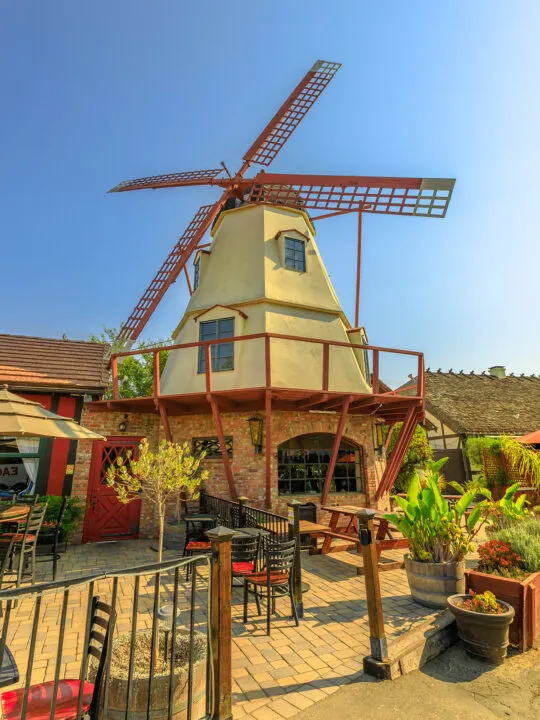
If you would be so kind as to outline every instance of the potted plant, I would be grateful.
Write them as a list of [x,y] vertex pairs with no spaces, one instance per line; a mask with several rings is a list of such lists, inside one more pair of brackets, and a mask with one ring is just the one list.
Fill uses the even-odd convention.
[[[85,503],[81,498],[70,496],[67,499],[59,531],[59,543],[63,543],[65,547],[75,533],[79,528],[85,513]],[[38,545],[53,545],[58,518],[63,500],[63,496],[47,495],[43,500],[47,505],[44,520],[38,538]],[[58,549],[60,552],[60,544]]]
[[511,604],[515,611],[515,618],[510,627],[510,642],[523,651],[528,649],[540,641],[540,522],[533,516],[494,531],[491,535],[492,539],[478,548],[479,561],[475,569],[465,573],[467,589],[477,592],[491,591],[501,600]]
[[391,513],[384,516],[409,540],[410,553],[405,556],[405,566],[412,597],[421,604],[435,608],[445,608],[447,596],[465,592],[465,555],[474,548],[471,543],[479,528],[484,501],[477,504],[465,520],[465,513],[476,494],[475,490],[466,491],[452,507],[443,496],[440,487],[443,483],[441,469],[448,458],[443,458],[436,462],[429,462],[423,487],[417,474],[412,478],[406,498],[395,496],[395,500],[404,514]]
[[506,656],[509,643],[509,627],[514,617],[515,612],[513,607],[507,603],[497,599],[492,592],[488,591],[481,594],[458,594],[448,597],[448,606],[455,618],[458,628],[458,635],[463,642],[466,651],[474,657],[484,659],[494,664],[501,664]]
[[[137,498],[154,505],[158,521],[158,562],[162,561],[165,522],[168,508],[180,497],[198,498],[201,485],[209,475],[201,466],[201,456],[193,456],[187,443],[180,445],[163,439],[156,452],[150,449],[147,439],[143,439],[140,446],[138,459],[118,457],[115,464],[111,465],[107,472],[107,484],[115,489],[120,502],[127,503]],[[151,707],[154,720],[168,717],[168,701],[170,670],[166,657],[165,648],[167,633],[159,625],[153,648],[150,631],[137,632],[134,654],[136,686],[133,690],[130,708],[131,717],[146,716],[150,681],[149,676],[150,658],[153,657],[154,671],[152,682]],[[109,686],[108,704],[103,715],[111,720],[125,716],[127,697],[127,671],[124,659],[130,655],[131,633],[124,633],[113,639],[111,655],[112,659]],[[173,706],[173,718],[185,718],[187,698],[187,670],[185,630],[179,628],[175,651]],[[204,686],[206,668],[197,654],[193,668],[195,682],[194,693],[198,695]],[[196,641],[205,647],[206,638],[202,636]],[[159,601],[160,587],[159,582],[155,588]]]

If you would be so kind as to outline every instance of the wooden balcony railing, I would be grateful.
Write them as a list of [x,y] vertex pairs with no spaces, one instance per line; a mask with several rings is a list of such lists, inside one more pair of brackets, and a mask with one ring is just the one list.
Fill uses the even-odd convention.
[[[329,390],[330,368],[330,348],[346,348],[371,353],[371,371],[366,379],[373,395],[403,395],[406,391],[409,397],[424,398],[425,389],[424,368],[424,358],[422,353],[412,351],[345,342],[325,340],[273,333],[259,333],[201,342],[195,342],[128,351],[114,354],[111,358],[113,400],[121,400],[118,365],[122,358],[130,356],[153,354],[153,376],[152,397],[158,398],[162,395],[160,383],[160,353],[166,351],[179,351],[204,347],[205,367],[205,393],[212,393],[213,375],[211,356],[211,348],[215,345],[230,343],[237,344],[264,339],[265,351],[265,383],[257,387],[268,390],[272,390],[271,343],[283,340],[314,344],[322,346],[322,371],[319,387],[308,388],[314,392],[325,392]],[[417,381],[392,391],[380,392],[380,360],[385,354],[417,357],[416,371]]]

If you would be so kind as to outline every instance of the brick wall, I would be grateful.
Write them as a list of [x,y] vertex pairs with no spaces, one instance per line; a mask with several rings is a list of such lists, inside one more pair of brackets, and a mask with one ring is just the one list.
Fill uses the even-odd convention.
[[[238,495],[246,495],[249,499],[249,504],[263,508],[265,503],[265,447],[263,438],[263,451],[261,455],[256,454],[251,441],[248,419],[253,413],[222,413],[223,434],[233,437],[233,456],[231,463]],[[273,412],[272,419],[272,511],[279,514],[287,514],[287,504],[294,496],[278,496],[277,479],[277,449],[280,444],[293,437],[309,433],[335,433],[339,419],[338,413],[294,412]],[[373,496],[384,471],[384,461],[378,460],[374,451],[372,418],[364,416],[352,416],[347,419],[343,437],[362,447],[363,453],[365,493],[331,493],[328,497],[328,505],[360,504],[373,503]],[[153,447],[165,436],[158,416],[150,414],[128,414],[128,428],[124,434],[117,430],[124,413],[112,412],[94,412],[84,408],[81,424],[106,436],[147,437]],[[213,437],[217,435],[212,416],[207,415],[173,416],[169,418],[173,441],[190,443],[193,437]],[[73,494],[86,499],[92,448],[91,441],[80,441],[74,478]],[[230,498],[228,484],[221,459],[205,460],[205,467],[209,472],[207,487],[208,493]],[[156,524],[152,506],[143,503],[141,514],[141,538],[155,535]],[[303,503],[312,502],[318,506],[318,521],[324,522],[327,515],[319,510],[320,496],[299,495],[295,498]],[[378,507],[386,508],[387,498]]]

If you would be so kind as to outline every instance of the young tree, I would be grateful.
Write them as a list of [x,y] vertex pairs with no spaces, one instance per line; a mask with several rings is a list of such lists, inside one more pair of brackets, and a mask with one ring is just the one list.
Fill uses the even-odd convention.
[[[144,354],[125,357],[118,362],[118,375],[120,394],[122,398],[147,396],[152,394],[153,380],[153,356],[150,351]],[[134,348],[130,348],[129,342],[119,339],[119,329],[103,327],[102,332],[98,335],[89,335],[89,341],[110,345],[112,354],[132,349],[144,351],[157,346],[171,344],[171,339],[158,339],[146,341],[140,340]],[[160,371],[163,371],[168,355],[168,351],[161,351],[160,356]],[[111,380],[105,393],[105,399],[110,399],[112,395],[112,382]]]
[[115,463],[107,469],[107,485],[114,488],[120,502],[127,503],[139,498],[154,505],[159,525],[158,562],[162,562],[164,528],[167,509],[173,502],[177,503],[179,499],[195,499],[199,496],[201,484],[207,480],[208,472],[202,468],[204,453],[197,456],[193,456],[187,443],[180,445],[176,443],[162,440],[156,453],[151,450],[146,437],[140,444],[138,459],[118,457]]

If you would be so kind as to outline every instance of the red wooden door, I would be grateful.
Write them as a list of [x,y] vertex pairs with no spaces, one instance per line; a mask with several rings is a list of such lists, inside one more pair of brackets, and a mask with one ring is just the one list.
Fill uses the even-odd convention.
[[109,438],[105,441],[95,441],[93,451],[89,476],[87,503],[83,535],[83,542],[96,542],[108,540],[133,539],[138,537],[141,506],[140,500],[135,500],[127,504],[121,504],[117,498],[115,490],[106,485],[106,475],[108,467],[120,456],[126,457],[129,450],[136,458],[140,438]]

